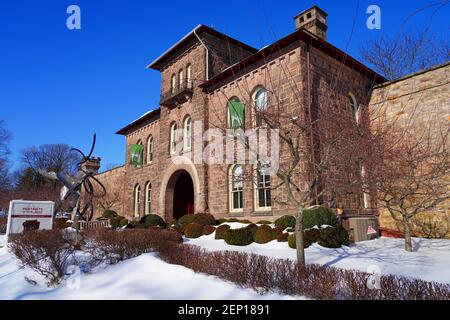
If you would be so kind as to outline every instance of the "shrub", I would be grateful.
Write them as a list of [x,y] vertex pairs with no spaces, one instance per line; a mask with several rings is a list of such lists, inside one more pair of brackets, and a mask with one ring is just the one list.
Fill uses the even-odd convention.
[[219,240],[220,239],[224,239],[226,231],[232,228],[228,225],[221,225],[217,227],[215,235],[215,239]]
[[288,240],[289,234],[287,233],[281,233],[277,235],[277,238],[276,238],[278,242],[288,242]]
[[65,273],[67,267],[73,262],[74,256],[74,247],[67,241],[63,237],[61,230],[36,230],[25,233],[10,235],[10,241],[8,245],[11,250],[20,261],[22,266],[30,268],[39,274],[45,277],[48,286],[54,286],[60,283]]
[[191,223],[184,227],[184,235],[188,238],[197,238],[203,235],[203,233],[204,225],[199,224],[195,223]]
[[124,218],[122,218],[119,223],[119,227],[123,227],[128,225],[129,221],[128,219]]
[[7,225],[7,218],[6,216],[2,216],[1,218],[0,216],[0,234],[4,234],[6,233]]
[[203,230],[203,235],[209,235],[215,232],[216,230],[216,228],[210,225],[204,225]]
[[55,218],[53,221],[53,229],[55,229],[59,230],[64,229],[70,226],[69,225],[67,222],[70,219],[66,218]]
[[276,233],[274,229],[267,225],[263,225],[257,228],[254,238],[255,243],[263,244],[268,243],[276,238]]
[[285,215],[275,220],[275,226],[283,229],[283,230],[289,227],[295,227],[296,220],[294,216],[290,215]]
[[295,232],[295,228],[293,227],[289,227],[291,228],[287,228],[285,231],[289,233]]
[[304,247],[307,248],[314,243],[318,241],[320,232],[319,229],[313,228],[309,229],[304,230]]
[[347,231],[341,226],[339,224],[336,228],[330,227],[320,229],[319,236],[317,241],[321,246],[329,248],[339,248],[343,245],[347,245],[349,240]]
[[296,249],[296,239],[295,234],[292,234],[288,236],[288,244],[290,248],[295,249]]
[[118,228],[120,227],[120,223],[123,218],[124,220],[124,217],[120,216],[116,215],[118,216],[113,216],[110,218],[109,219],[110,224],[112,228]]
[[103,214],[102,215],[103,218],[110,219],[110,218],[118,216],[117,212],[116,212],[112,210],[105,210]]
[[228,220],[224,218],[221,218],[216,220],[216,225],[220,225],[224,223],[228,222]]
[[224,239],[227,244],[239,246],[245,246],[251,244],[254,240],[254,236],[251,228],[246,227],[244,228],[234,229],[230,229],[226,231]]
[[178,221],[180,225],[185,226],[191,223],[194,223],[206,225],[215,225],[216,223],[216,219],[210,214],[204,213],[200,213],[198,214],[189,214],[185,215],[178,220]]
[[244,228],[247,228],[249,230],[253,237],[253,242],[256,234],[256,230],[257,231],[259,227],[255,224],[249,224],[249,225]]
[[329,225],[335,227],[340,224],[336,215],[333,211],[326,207],[321,206],[317,206],[304,211],[303,228],[305,229],[309,229],[315,226]]
[[271,224],[273,223],[267,220],[261,220],[256,223],[257,224]]
[[167,225],[163,219],[159,216],[154,214],[144,215],[140,220],[140,223],[144,225],[144,228],[147,228],[153,226],[159,226],[165,228]]

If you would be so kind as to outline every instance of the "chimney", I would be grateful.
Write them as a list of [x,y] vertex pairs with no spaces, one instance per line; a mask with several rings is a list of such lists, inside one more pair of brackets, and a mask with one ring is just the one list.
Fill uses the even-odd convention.
[[326,41],[326,32],[328,28],[326,24],[326,19],[328,14],[318,7],[317,6],[313,6],[294,17],[295,22],[296,26],[296,30],[303,28],[314,34],[320,38]]
[[82,163],[81,167],[82,169],[87,172],[92,173],[95,175],[97,174],[100,168],[100,164],[101,158],[90,157],[83,165]]

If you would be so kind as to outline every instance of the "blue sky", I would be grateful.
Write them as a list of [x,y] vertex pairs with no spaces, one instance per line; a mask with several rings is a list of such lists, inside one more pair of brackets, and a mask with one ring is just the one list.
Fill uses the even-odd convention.
[[[148,70],[144,67],[199,23],[207,25],[258,48],[268,44],[294,30],[293,16],[314,4],[318,5],[328,13],[328,41],[358,58],[358,49],[366,40],[384,33],[395,34],[409,14],[426,5],[440,0],[422,1],[402,0],[398,1],[364,0],[350,0],[331,0],[299,1],[288,0],[166,1],[100,1],[96,0],[22,1],[3,0],[0,12],[0,116],[14,136],[10,144],[13,167],[17,167],[17,161],[20,151],[27,146],[49,143],[65,143],[85,150],[89,148],[93,132],[97,133],[97,145],[95,155],[102,157],[104,166],[111,164],[123,164],[125,155],[125,137],[114,135],[116,131],[149,110],[158,107],[160,87],[160,77],[158,71]],[[429,23],[431,10],[418,14],[408,21],[406,29],[419,28],[425,24],[431,23],[431,29],[439,38],[448,37],[450,9],[448,5],[438,12]],[[382,17],[382,30],[369,30],[366,26],[366,8],[372,4],[380,5]],[[66,25],[66,8],[74,3],[81,8],[81,30],[67,30]],[[357,17],[353,35],[349,43],[349,37],[355,13]]]

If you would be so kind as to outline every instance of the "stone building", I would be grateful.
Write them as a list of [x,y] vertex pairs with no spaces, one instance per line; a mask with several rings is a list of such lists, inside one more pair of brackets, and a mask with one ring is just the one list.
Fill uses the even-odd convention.
[[[232,124],[229,107],[236,101],[245,101],[244,94],[256,104],[262,101],[270,105],[269,94],[276,94],[290,112],[302,116],[314,114],[314,110],[327,105],[326,98],[333,94],[335,103],[344,112],[348,112],[350,121],[363,118],[368,109],[374,85],[378,85],[376,92],[381,92],[385,86],[396,86],[395,82],[382,85],[387,81],[383,77],[326,41],[326,12],[315,6],[294,17],[295,29],[292,33],[259,50],[204,25],[199,25],[147,66],[161,74],[161,90],[160,105],[118,131],[126,140],[125,165],[97,176],[112,193],[121,194],[122,200],[110,207],[127,217],[136,218],[151,213],[157,214],[170,221],[188,213],[210,213],[217,217],[242,217],[249,220],[274,220],[278,216],[292,212],[292,208],[282,206],[271,201],[271,197],[282,196],[283,189],[268,191],[267,177],[258,175],[259,184],[243,179],[237,184],[234,179],[246,170],[239,165],[198,163],[191,161],[182,161],[174,163],[172,155],[176,152],[177,142],[183,146],[181,156],[195,148],[193,144],[196,133],[193,123],[202,123],[201,133],[210,128],[224,128]],[[330,206],[335,209],[342,208],[347,217],[375,217],[377,213],[370,195],[356,193],[341,197]],[[250,108],[246,107],[242,110],[245,127],[253,127],[257,121]],[[131,159],[131,146],[142,146],[142,163],[136,166]],[[278,81],[276,85],[268,81],[267,74]],[[335,174],[328,175],[329,180],[340,174],[337,169]],[[337,87],[331,84],[337,77],[340,81]]]

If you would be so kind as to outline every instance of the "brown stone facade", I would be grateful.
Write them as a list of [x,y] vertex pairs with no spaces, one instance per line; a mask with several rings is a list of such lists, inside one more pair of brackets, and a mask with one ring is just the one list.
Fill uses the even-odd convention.
[[[300,29],[270,46],[258,51],[207,27],[201,26],[194,30],[149,66],[161,73],[161,102],[159,107],[119,131],[126,139],[126,161],[125,166],[96,175],[106,186],[109,193],[122,195],[121,203],[114,208],[127,218],[137,218],[147,213],[157,214],[169,221],[179,216],[179,210],[191,211],[195,213],[207,212],[213,214],[216,218],[237,216],[254,221],[263,220],[272,220],[281,215],[293,213],[293,209],[273,203],[269,209],[257,209],[254,183],[244,180],[242,211],[237,213],[230,209],[229,173],[230,164],[194,164],[181,155],[180,162],[173,163],[170,151],[171,128],[174,124],[181,129],[189,116],[193,123],[202,122],[203,128],[200,134],[209,128],[225,129],[227,120],[227,98],[238,97],[244,102],[259,86],[264,86],[268,91],[280,97],[291,115],[308,116],[307,104],[310,99],[311,109],[329,108],[327,98],[332,91],[335,97],[334,103],[344,113],[349,112],[349,92],[355,97],[363,114],[368,107],[371,84],[384,80],[380,76],[326,42]],[[359,193],[338,198],[333,205],[337,208],[344,208],[345,212],[352,215],[375,214],[369,207],[362,207]],[[130,145],[140,143],[144,146],[143,164],[137,168],[130,163]],[[183,81],[187,81],[187,65],[191,68],[190,78],[192,86],[172,90],[172,76],[176,77],[178,87],[180,69],[183,71]],[[252,127],[253,122],[251,108],[245,108],[246,129]],[[327,179],[340,179],[341,173],[338,167],[333,167],[327,175]],[[153,143],[152,161],[148,160],[148,141],[151,136]],[[281,199],[285,198],[282,188],[277,188],[272,195]],[[140,188],[138,210],[136,211],[136,188]],[[278,82],[275,86],[268,81],[268,74]],[[286,160],[287,154],[282,152],[280,161]],[[184,205],[181,209],[176,206],[180,201]],[[326,204],[331,199],[323,199]],[[298,180],[303,180],[299,173]],[[340,80],[336,86],[336,79]]]
[[[439,123],[444,126],[448,126],[450,119],[450,62],[442,65],[416,73],[394,81],[384,83],[375,87],[371,98],[370,107],[373,109],[379,110],[381,115],[391,118],[397,118],[414,119],[414,127],[418,130],[424,130],[423,124],[431,120],[435,123],[437,129]],[[414,235],[429,237],[433,233],[450,238],[450,202],[448,201],[438,205],[435,210],[418,215],[413,228]],[[379,218],[380,226],[384,228],[402,231],[402,227],[394,221],[388,212],[382,211]]]

